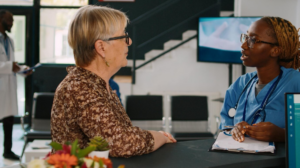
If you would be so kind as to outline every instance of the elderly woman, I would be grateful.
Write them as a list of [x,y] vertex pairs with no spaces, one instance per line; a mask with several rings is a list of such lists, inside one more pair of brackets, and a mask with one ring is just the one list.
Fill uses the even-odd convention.
[[111,8],[99,6],[86,6],[80,8],[70,26],[68,37],[69,44],[73,49],[76,66],[67,68],[68,74],[58,87],[55,93],[51,116],[51,124],[52,140],[59,143],[63,143],[77,139],[81,148],[86,147],[90,139],[96,136],[102,136],[108,141],[111,149],[110,156],[117,157],[128,157],[138,155],[146,154],[154,151],[166,143],[172,143],[176,141],[169,133],[143,130],[137,127],[133,126],[118,97],[112,90],[109,85],[109,79],[122,67],[127,65],[128,46],[132,45],[132,41],[125,31],[128,21],[127,16],[122,12]]

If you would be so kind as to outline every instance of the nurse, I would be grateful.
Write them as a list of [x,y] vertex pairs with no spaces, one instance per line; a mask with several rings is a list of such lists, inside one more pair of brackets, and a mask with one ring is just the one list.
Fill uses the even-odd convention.
[[271,141],[280,142],[285,141],[285,117],[284,92],[300,92],[300,73],[296,70],[300,68],[299,59],[299,37],[297,29],[287,20],[277,17],[264,17],[252,24],[246,34],[241,34],[242,50],[241,60],[245,66],[256,67],[256,72],[248,73],[238,78],[229,88],[226,93],[224,103],[221,112],[221,120],[220,129],[228,129],[224,126],[230,126],[235,125],[236,127],[231,130],[232,138],[240,142],[244,141],[244,136],[247,135],[255,139],[263,141]]

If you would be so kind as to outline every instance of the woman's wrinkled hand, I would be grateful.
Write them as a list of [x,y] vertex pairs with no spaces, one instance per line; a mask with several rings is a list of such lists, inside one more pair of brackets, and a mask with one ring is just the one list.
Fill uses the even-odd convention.
[[171,134],[163,131],[157,131],[161,133],[168,138],[167,143],[176,143],[177,141]]
[[237,141],[242,142],[245,140],[245,135],[247,128],[245,127],[250,125],[247,122],[243,121],[235,125],[236,127],[231,130],[231,134],[233,139]]
[[285,140],[285,129],[279,127],[270,122],[259,122],[261,123],[253,124],[251,127],[250,125],[246,126],[247,129],[246,134],[255,139],[263,141],[267,141],[284,142]]

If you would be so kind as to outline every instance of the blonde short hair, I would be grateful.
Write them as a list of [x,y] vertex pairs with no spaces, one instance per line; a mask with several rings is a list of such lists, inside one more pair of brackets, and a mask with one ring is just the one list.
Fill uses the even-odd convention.
[[70,46],[73,50],[74,57],[76,65],[82,67],[88,66],[94,59],[96,55],[94,48],[94,44],[97,40],[101,39],[102,40],[106,40],[114,35],[119,30],[126,27],[129,20],[125,13],[118,10],[107,7],[102,6],[86,5],[88,6],[81,7],[75,16],[75,17],[71,23],[69,30],[68,37],[68,41]]

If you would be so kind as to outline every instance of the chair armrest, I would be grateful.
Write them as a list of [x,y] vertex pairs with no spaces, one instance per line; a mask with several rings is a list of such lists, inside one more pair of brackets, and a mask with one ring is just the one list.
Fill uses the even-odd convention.
[[215,116],[217,128],[215,133],[214,136],[215,140],[216,139],[218,135],[221,130],[219,129],[220,123],[221,119],[220,121],[220,116],[216,116],[215,114],[214,118]]
[[27,112],[25,112],[25,115],[20,117],[20,120],[21,126],[24,132],[25,132],[25,118],[29,117],[29,113]]

